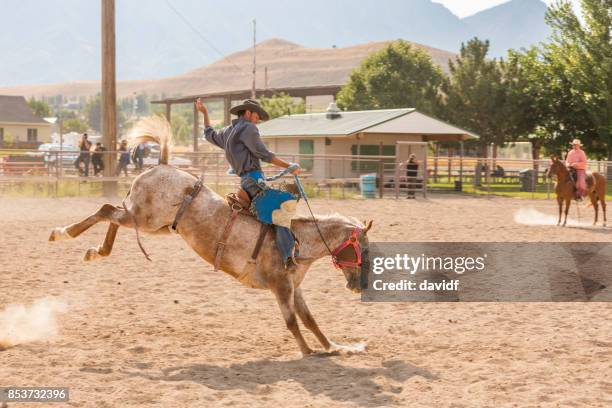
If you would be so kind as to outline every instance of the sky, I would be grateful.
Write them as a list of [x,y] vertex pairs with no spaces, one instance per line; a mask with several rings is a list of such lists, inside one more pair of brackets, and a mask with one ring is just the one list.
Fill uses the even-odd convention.
[[[482,10],[507,2],[509,0],[433,0],[434,2],[442,4],[459,17],[465,17],[476,13]],[[579,4],[580,0],[570,0],[577,7]],[[555,0],[544,0],[545,3],[550,4]]]

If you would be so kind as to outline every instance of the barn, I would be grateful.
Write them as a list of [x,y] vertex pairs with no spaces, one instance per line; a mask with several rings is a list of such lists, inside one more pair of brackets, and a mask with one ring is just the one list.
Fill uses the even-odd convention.
[[316,178],[352,178],[366,171],[374,171],[375,161],[369,162],[360,156],[396,156],[396,161],[405,161],[410,153],[414,153],[419,161],[425,161],[428,142],[445,141],[463,141],[479,138],[475,134],[424,114],[412,108],[357,111],[341,111],[332,102],[326,112],[283,116],[258,125],[262,137],[269,149],[281,155],[307,155],[299,157],[300,164]]
[[0,146],[23,148],[35,148],[42,142],[49,142],[51,137],[51,124],[40,118],[34,114],[23,96],[14,96],[0,95]]

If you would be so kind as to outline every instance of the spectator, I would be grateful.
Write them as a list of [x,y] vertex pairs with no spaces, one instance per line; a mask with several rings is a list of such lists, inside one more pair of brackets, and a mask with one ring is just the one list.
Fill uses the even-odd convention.
[[[83,176],[88,177],[89,175],[89,169],[90,155],[91,143],[88,139],[87,133],[84,133],[80,142],[79,143],[80,154],[75,162],[75,166],[78,171],[79,176]],[[84,165],[84,169],[81,168],[81,163],[85,164]]]
[[411,154],[408,161],[406,163],[406,173],[408,184],[407,199],[415,199],[415,191],[418,187],[417,180],[419,163],[418,162],[415,154]]
[[97,142],[92,155],[91,156],[92,163],[94,172],[94,176],[96,176],[100,173],[104,171],[104,162],[103,160],[104,156],[103,152],[106,150],[102,144],[99,142]]
[[501,177],[501,178],[505,177],[505,171],[503,167],[499,165],[497,165],[495,170],[493,171],[491,175],[494,177]]
[[127,169],[130,162],[130,153],[127,144],[127,140],[122,140],[119,149],[120,155],[118,164],[116,172],[116,176],[120,176],[122,169],[126,177],[128,176]]
[[132,161],[135,165],[137,170],[141,171],[143,168],[146,146],[143,142],[137,145],[138,146],[134,149]]

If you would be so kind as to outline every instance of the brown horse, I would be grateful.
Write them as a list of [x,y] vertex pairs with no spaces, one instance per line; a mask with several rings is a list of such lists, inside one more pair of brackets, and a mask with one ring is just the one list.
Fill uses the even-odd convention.
[[[565,202],[565,214],[563,226],[567,224],[567,217],[571,201],[575,196],[575,184],[570,176],[570,172],[566,166],[564,161],[555,156],[551,156],[551,163],[547,172],[547,176],[555,175],[557,180],[555,189],[559,210],[559,217],[557,226],[561,224],[563,202]],[[602,226],[606,227],[606,205],[605,201],[606,191],[606,178],[601,174],[596,171],[586,176],[587,188],[587,193],[594,208],[595,214],[593,225],[596,225],[598,220],[598,203],[601,203],[604,221]]]

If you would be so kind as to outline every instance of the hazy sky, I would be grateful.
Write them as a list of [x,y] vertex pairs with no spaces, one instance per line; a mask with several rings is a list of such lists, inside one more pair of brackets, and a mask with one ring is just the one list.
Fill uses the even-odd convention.
[[[463,17],[471,15],[477,12],[490,7],[507,2],[509,0],[433,0],[434,2],[443,4],[445,6],[455,14],[460,17]],[[571,0],[576,6],[579,4],[580,0]],[[545,3],[550,4],[555,0],[544,0]]]

